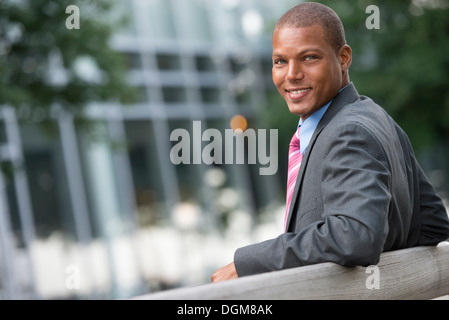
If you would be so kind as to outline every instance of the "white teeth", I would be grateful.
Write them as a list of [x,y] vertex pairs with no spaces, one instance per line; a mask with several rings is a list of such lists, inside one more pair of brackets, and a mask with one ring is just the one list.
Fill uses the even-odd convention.
[[294,94],[298,94],[306,92],[312,89],[310,89],[310,88],[308,89],[303,89],[294,91],[290,91],[290,93]]

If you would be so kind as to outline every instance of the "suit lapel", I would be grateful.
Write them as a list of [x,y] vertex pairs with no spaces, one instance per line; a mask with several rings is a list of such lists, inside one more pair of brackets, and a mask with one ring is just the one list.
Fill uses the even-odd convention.
[[359,98],[359,94],[351,82],[348,86],[335,97],[325,114],[323,116],[313,134],[303,158],[298,175],[295,187],[290,206],[286,228],[286,231],[288,231],[293,214],[296,215],[297,210],[295,210],[295,206],[298,198],[298,193],[302,186],[304,174],[308,164],[309,156],[313,149],[316,140],[318,136],[321,132],[332,119],[344,106],[354,102]]

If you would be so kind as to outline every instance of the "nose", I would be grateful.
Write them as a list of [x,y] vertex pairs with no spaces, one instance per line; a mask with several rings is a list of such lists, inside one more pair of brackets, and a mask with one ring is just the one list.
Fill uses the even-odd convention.
[[299,63],[295,61],[289,63],[288,68],[287,74],[286,78],[291,82],[293,82],[297,80],[300,80],[304,78],[304,74],[302,69],[300,63]]

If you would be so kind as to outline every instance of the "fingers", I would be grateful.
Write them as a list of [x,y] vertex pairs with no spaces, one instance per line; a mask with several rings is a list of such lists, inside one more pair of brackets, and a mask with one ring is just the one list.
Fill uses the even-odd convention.
[[211,281],[215,283],[215,282],[219,282],[237,278],[239,277],[235,268],[234,262],[231,263],[217,270],[211,277]]

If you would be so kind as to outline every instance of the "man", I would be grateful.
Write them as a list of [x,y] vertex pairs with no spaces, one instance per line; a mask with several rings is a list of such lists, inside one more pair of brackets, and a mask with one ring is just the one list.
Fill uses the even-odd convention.
[[235,252],[234,262],[216,271],[212,276],[212,281],[216,282],[253,274],[325,262],[333,262],[346,266],[378,264],[381,252],[423,245],[435,245],[449,238],[449,225],[448,216],[441,200],[425,176],[416,159],[407,136],[385,112],[369,98],[359,95],[349,78],[348,70],[351,64],[352,50],[346,43],[343,26],[338,16],[332,9],[318,3],[303,3],[291,9],[280,18],[273,33],[273,81],[292,114],[300,116],[298,130],[292,137],[287,190],[287,209],[285,223],[285,232],[276,238],[241,248]]

